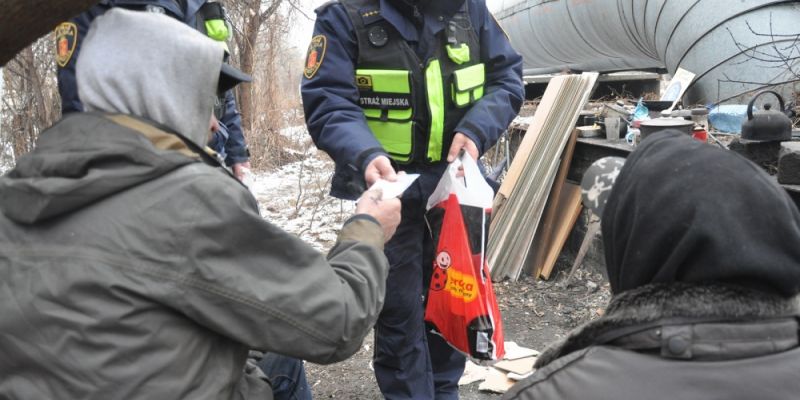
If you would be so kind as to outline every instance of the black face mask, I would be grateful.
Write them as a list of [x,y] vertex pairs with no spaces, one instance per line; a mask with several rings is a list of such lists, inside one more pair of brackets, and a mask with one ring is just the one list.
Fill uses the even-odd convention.
[[409,18],[421,18],[421,15],[426,9],[430,0],[388,0],[393,5],[403,14]]

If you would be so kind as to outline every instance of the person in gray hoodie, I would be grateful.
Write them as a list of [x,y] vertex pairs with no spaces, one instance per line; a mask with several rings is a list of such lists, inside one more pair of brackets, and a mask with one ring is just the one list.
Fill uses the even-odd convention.
[[40,135],[36,149],[19,159],[14,169],[0,179],[0,387],[0,398],[161,399],[272,399],[271,387],[258,368],[247,367],[249,350],[267,351],[320,363],[338,362],[355,353],[374,323],[383,304],[388,264],[381,250],[399,222],[399,199],[382,200],[380,191],[367,192],[357,206],[355,215],[343,224],[336,244],[326,256],[261,217],[250,192],[202,150],[208,135],[215,92],[230,88],[230,73],[221,75],[223,50],[211,40],[167,16],[114,9],[96,20],[86,39],[77,69],[80,97],[89,112],[71,114]]

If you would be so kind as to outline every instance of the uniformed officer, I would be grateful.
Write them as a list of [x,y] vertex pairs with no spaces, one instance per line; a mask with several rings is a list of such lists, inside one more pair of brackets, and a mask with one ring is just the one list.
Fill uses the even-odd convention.
[[[85,35],[93,19],[102,14],[111,7],[119,7],[167,14],[197,29],[223,44],[229,35],[229,27],[225,19],[224,11],[220,3],[203,0],[102,0],[99,4],[69,21],[61,24],[55,29],[58,84],[62,102],[62,113],[83,111],[83,107],[79,99],[75,79],[75,65],[80,52],[81,40]],[[220,123],[209,143],[209,147],[216,151],[238,178],[242,179],[246,169],[249,169],[249,155],[241,126],[241,120],[232,91],[228,91],[223,99],[219,100],[215,114]]]
[[385,247],[391,266],[384,308],[375,329],[376,343],[373,366],[380,389],[386,398],[441,399],[458,397],[457,381],[463,372],[465,358],[437,336],[427,333],[423,322],[424,298],[431,271],[433,247],[424,219],[426,200],[435,187],[447,164],[463,150],[475,158],[491,147],[518,112],[524,97],[524,88],[521,77],[522,61],[486,7],[484,0],[341,0],[328,3],[316,10],[317,19],[306,61],[302,91],[308,129],[317,146],[328,153],[337,163],[332,187],[332,195],[351,199],[379,178],[393,180],[398,170],[422,175],[403,196],[403,220],[395,236]]

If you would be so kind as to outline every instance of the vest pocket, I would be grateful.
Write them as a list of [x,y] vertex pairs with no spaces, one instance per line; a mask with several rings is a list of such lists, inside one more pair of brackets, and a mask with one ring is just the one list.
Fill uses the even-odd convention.
[[367,119],[367,123],[373,134],[380,143],[386,152],[394,159],[399,162],[406,162],[410,160],[412,148],[414,124],[412,121],[404,122],[384,122],[377,120]]
[[414,129],[410,77],[410,72],[405,70],[387,70],[357,69],[355,81],[359,91],[359,104],[362,109],[368,125],[373,134],[388,154],[394,159],[400,162],[406,162],[410,160],[413,146],[413,135]]
[[481,98],[484,92],[485,74],[485,65],[481,63],[454,71],[453,76],[452,94],[454,104],[459,108],[468,106]]

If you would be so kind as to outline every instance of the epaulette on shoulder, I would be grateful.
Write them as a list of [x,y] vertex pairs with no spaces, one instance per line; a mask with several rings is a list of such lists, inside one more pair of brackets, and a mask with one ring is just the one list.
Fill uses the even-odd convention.
[[340,0],[329,0],[314,10],[315,13],[318,14],[322,12],[330,6],[334,4],[338,4]]

